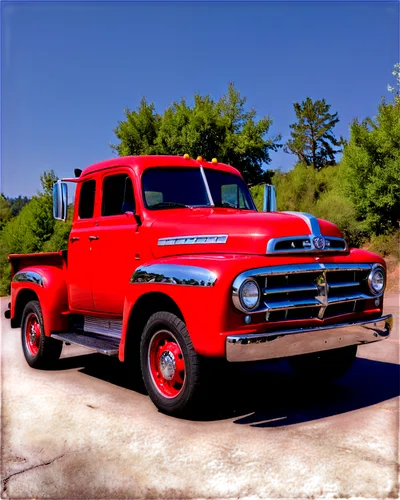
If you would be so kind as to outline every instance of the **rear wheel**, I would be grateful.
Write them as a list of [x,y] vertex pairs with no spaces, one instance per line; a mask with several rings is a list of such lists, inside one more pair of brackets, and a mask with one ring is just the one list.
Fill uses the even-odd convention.
[[150,317],[144,329],[141,342],[141,366],[144,383],[150,398],[160,411],[174,416],[185,416],[191,414],[197,406],[200,400],[200,380],[201,364],[200,359],[193,347],[186,325],[181,319],[169,312],[157,312]]
[[289,358],[289,362],[292,368],[299,376],[318,381],[333,381],[343,376],[350,368],[356,357],[357,351],[357,345],[337,349],[302,355]]
[[29,365],[34,368],[50,368],[59,359],[62,349],[62,342],[44,335],[44,330],[42,313],[39,301],[34,300],[29,302],[25,307],[22,316],[21,337],[23,350],[25,358]]

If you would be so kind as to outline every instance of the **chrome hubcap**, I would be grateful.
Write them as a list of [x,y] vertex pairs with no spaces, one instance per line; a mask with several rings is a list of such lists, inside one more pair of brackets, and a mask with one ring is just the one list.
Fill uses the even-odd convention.
[[30,341],[33,345],[36,341],[36,334],[33,324],[30,329]]
[[172,380],[174,376],[176,368],[176,365],[174,356],[172,352],[170,351],[164,351],[161,356],[160,359],[160,370],[162,374],[163,377],[167,380]]

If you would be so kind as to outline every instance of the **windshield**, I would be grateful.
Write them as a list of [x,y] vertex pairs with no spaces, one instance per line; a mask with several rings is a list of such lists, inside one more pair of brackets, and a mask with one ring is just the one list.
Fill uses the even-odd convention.
[[[143,197],[147,208],[154,210],[167,208],[194,207],[202,207],[211,206],[206,187],[200,168],[149,168],[144,172],[142,180]],[[235,175],[221,171],[209,169],[204,169],[205,174],[212,198],[215,206],[221,207],[256,210],[252,199],[247,187],[242,179]]]
[[255,206],[249,191],[246,185],[242,179],[236,175],[218,170],[204,169],[214,204],[219,207],[227,207],[250,210],[256,210]]

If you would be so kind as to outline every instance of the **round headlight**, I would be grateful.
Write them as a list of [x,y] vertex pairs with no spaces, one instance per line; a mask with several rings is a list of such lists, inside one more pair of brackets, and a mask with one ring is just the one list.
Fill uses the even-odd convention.
[[258,285],[256,281],[252,279],[249,279],[244,282],[240,288],[240,301],[243,307],[248,310],[252,310],[258,306],[260,299],[260,290]]
[[384,269],[380,266],[375,266],[371,271],[368,277],[368,284],[371,291],[375,295],[379,294],[383,292],[385,287],[385,273]]

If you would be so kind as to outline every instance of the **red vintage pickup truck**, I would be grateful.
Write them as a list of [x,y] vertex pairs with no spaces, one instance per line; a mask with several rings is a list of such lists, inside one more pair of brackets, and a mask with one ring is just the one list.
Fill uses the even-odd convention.
[[188,415],[204,400],[203,380],[211,381],[209,359],[218,357],[232,363],[287,358],[298,373],[319,379],[336,379],[345,373],[356,356],[357,345],[383,340],[390,335],[392,316],[382,316],[386,271],[384,259],[375,254],[357,249],[349,249],[339,229],[331,223],[300,212],[277,212],[273,186],[265,186],[264,212],[259,212],[239,171],[214,159],[210,162],[182,156],[149,156],[114,158],[74,172],[76,177],[57,182],[54,187],[54,217],[66,221],[68,201],[66,181],[77,183],[73,221],[67,251],[29,255],[9,255],[12,268],[12,288],[10,308],[6,313],[13,328],[21,327],[23,352],[30,366],[36,368],[51,367],[58,360],[64,342],[77,344],[141,367],[144,384],[152,401],[161,411],[174,415]]

